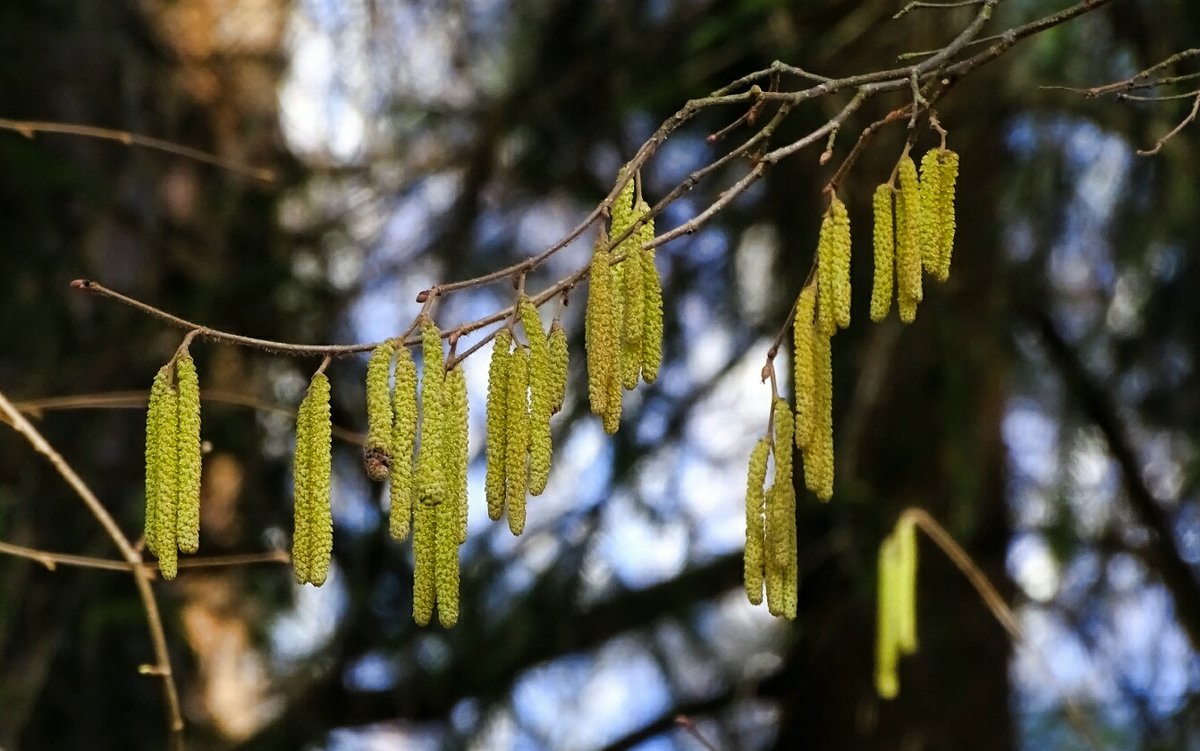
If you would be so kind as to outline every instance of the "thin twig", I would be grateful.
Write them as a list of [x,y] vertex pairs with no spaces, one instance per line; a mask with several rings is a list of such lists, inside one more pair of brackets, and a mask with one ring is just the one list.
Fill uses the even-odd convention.
[[1197,93],[1192,106],[1187,116],[1182,120],[1169,132],[1158,140],[1152,148],[1144,150],[1138,150],[1137,155],[1146,156],[1154,155],[1160,152],[1164,145],[1184,128],[1195,120],[1200,112],[1200,93]]
[[184,726],[178,693],[172,673],[163,625],[148,572],[140,555],[101,502],[65,459],[57,452],[1,391],[0,394],[0,412],[6,415],[12,427],[26,439],[36,451],[44,456],[73,490],[105,530],[129,566],[145,612],[156,662],[156,673],[162,678],[165,702],[167,707],[170,747],[176,751],[184,750],[183,730]]
[[268,183],[275,182],[276,176],[272,169],[253,167],[200,150],[160,139],[136,134],[130,132],[86,125],[51,122],[12,120],[0,118],[0,129],[14,131],[30,139],[37,133],[52,133],[115,141],[127,146],[138,146],[171,154],[211,165]]
[[[23,558],[37,562],[50,571],[55,571],[59,565],[83,568],[129,572],[137,565],[146,568],[153,572],[158,572],[157,564],[149,562],[134,564],[124,560],[103,558],[51,552],[0,541],[0,554]],[[281,550],[260,553],[236,554],[217,556],[199,556],[180,559],[177,565],[181,568],[210,568],[268,563],[290,563],[291,559],[289,554]]]

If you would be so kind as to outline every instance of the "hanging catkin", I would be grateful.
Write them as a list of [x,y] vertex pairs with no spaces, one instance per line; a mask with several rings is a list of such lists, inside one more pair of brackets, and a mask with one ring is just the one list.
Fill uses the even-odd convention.
[[445,628],[451,628],[456,624],[459,616],[460,574],[458,551],[459,545],[458,525],[456,509],[452,504],[444,503],[434,507],[435,523],[435,588],[439,622]]
[[527,396],[529,377],[529,353],[527,349],[519,347],[513,352],[508,368],[505,461],[505,503],[510,531],[515,535],[522,534],[526,519],[527,461],[530,431],[530,417]]
[[442,448],[445,453],[443,465],[446,469],[448,489],[447,504],[452,511],[453,525],[449,528],[455,530],[456,546],[465,542],[467,534],[468,510],[468,495],[467,476],[469,460],[469,403],[465,375],[460,361],[446,375],[445,391],[447,423],[445,427],[445,439]]
[[294,464],[295,508],[295,529],[293,545],[293,558],[297,583],[308,582],[318,586],[324,583],[329,569],[332,547],[331,481],[331,449],[330,382],[322,371],[314,375],[298,410],[296,449]]
[[493,520],[498,520],[504,512],[507,457],[506,449],[507,439],[508,385],[512,357],[510,353],[512,334],[510,329],[502,328],[497,332],[493,345],[489,369],[486,417],[487,446],[485,491],[489,517]]
[[899,652],[907,655],[915,653],[918,647],[916,609],[916,581],[918,560],[916,532],[915,524],[902,517],[892,534],[896,539],[896,585],[897,595],[895,608],[896,614],[896,639]]
[[370,479],[377,482],[387,479],[392,461],[390,450],[392,441],[393,422],[392,407],[389,391],[389,371],[396,347],[394,341],[388,340],[375,347],[369,359],[366,374],[366,406],[368,430],[363,456],[365,468]]
[[[171,368],[165,364],[156,374],[150,392],[146,423],[146,441],[145,452],[146,478],[145,487],[146,503],[144,533],[148,549],[161,559],[166,552],[160,552],[159,519],[169,513],[168,506],[173,510],[176,493],[174,464],[176,460],[177,406],[177,394],[171,383]],[[167,555],[174,556],[175,547],[172,539],[171,550]],[[169,521],[174,526],[174,518]]]
[[837,308],[837,280],[838,266],[835,257],[832,204],[823,217],[819,233],[817,252],[817,329],[823,336],[832,336],[837,330],[836,312]]
[[566,334],[557,317],[552,324],[548,338],[551,366],[551,412],[556,415],[563,407],[569,367],[569,357]]
[[591,408],[594,413],[604,418],[605,429],[611,434],[616,429],[610,430],[613,391],[617,393],[615,422],[619,423],[620,397],[620,362],[619,339],[620,325],[614,278],[607,246],[607,236],[602,227],[598,236],[589,270],[590,284],[585,320],[585,334],[589,381],[588,385]]
[[898,693],[897,663],[898,655],[896,636],[896,600],[897,596],[896,565],[896,545],[893,536],[889,535],[883,541],[879,549],[877,567],[877,590],[875,682],[877,692],[882,699],[893,699]]
[[[644,287],[644,322],[642,328],[641,361],[641,372],[643,381],[651,385],[657,379],[662,360],[662,354],[664,330],[661,281],[655,263],[655,249],[642,247],[654,240],[655,232],[653,218],[647,218],[636,232],[637,244],[642,255],[641,268]],[[651,208],[644,202],[639,202],[637,210],[640,216],[646,216]]]
[[201,455],[201,437],[200,391],[196,366],[191,356],[185,350],[176,361],[176,372],[178,401],[177,422],[177,489],[176,536],[179,551],[186,553],[195,553],[199,546],[200,500],[202,460]]
[[895,214],[896,238],[895,258],[897,285],[897,302],[901,320],[909,324],[915,319],[917,307],[923,296],[922,283],[922,266],[920,228],[920,191],[916,167],[911,158],[905,154],[898,166],[899,190],[896,196]]
[[764,576],[764,523],[765,501],[764,487],[770,448],[770,439],[763,437],[755,446],[750,456],[747,481],[745,514],[746,524],[746,538],[744,554],[744,585],[749,602],[755,605],[761,604],[763,596]]
[[414,579],[413,588],[413,619],[419,625],[426,625],[431,621],[436,595],[436,570],[438,554],[437,525],[438,506],[428,502],[423,498],[414,505],[413,528]]
[[951,150],[939,150],[938,154],[941,171],[939,194],[937,198],[935,211],[938,222],[937,245],[937,262],[932,274],[936,279],[943,282],[949,278],[956,224],[954,203],[959,164],[959,155]]
[[794,547],[795,512],[793,478],[792,474],[793,420],[791,409],[785,400],[776,398],[773,411],[774,432],[772,445],[775,461],[775,472],[771,486],[766,492],[765,568],[768,609],[774,615],[794,618],[796,613],[796,580],[789,576],[790,562],[797,556]]
[[407,347],[402,346],[397,349],[392,400],[393,421],[391,434],[390,453],[392,460],[390,471],[389,494],[390,498],[389,531],[392,537],[400,542],[407,539],[410,533],[415,495],[413,467],[417,420],[417,373],[414,361]]
[[838,328],[844,329],[849,327],[851,318],[851,286],[850,269],[852,249],[850,219],[844,203],[834,195],[830,207],[831,235],[830,244],[834,266],[833,280],[834,290],[834,318]]
[[886,318],[892,305],[893,285],[895,274],[895,237],[893,223],[893,188],[887,184],[881,184],[876,188],[873,199],[874,230],[873,234],[874,256],[874,272],[870,311],[871,321],[879,322]]
[[920,165],[919,188],[920,203],[919,210],[919,231],[922,267],[926,273],[935,274],[940,264],[940,242],[941,224],[939,214],[941,200],[943,171],[941,167],[936,148],[925,152]]
[[550,425],[550,418],[553,411],[554,387],[553,367],[549,345],[536,308],[529,298],[522,297],[519,307],[519,314],[529,342],[529,379],[530,387],[529,402],[530,422],[529,449],[529,493],[535,496],[540,495],[547,484],[552,455],[552,439]]
[[439,444],[445,422],[444,415],[444,399],[442,393],[445,379],[443,353],[440,332],[430,319],[426,318],[421,325],[422,348],[423,356],[421,402],[421,435],[416,468],[416,482],[418,498],[425,503],[434,504],[442,502],[445,494],[444,468],[439,460],[442,453]]
[[832,498],[834,475],[832,416],[832,393],[831,340],[816,331],[812,341],[813,350],[814,416],[812,441],[804,450],[805,485],[822,500],[827,501]]
[[797,448],[804,450],[810,445],[815,432],[816,416],[815,401],[816,389],[814,371],[813,339],[817,334],[814,328],[814,320],[816,301],[816,284],[808,284],[800,294],[793,323],[793,342],[794,386],[796,405],[795,443]]

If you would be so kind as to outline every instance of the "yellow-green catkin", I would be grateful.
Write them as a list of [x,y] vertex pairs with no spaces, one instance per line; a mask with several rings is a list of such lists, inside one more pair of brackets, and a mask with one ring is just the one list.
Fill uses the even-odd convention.
[[556,415],[563,408],[569,368],[569,358],[567,337],[564,329],[556,318],[551,327],[548,337],[548,343],[551,365],[551,412]]
[[937,198],[936,213],[939,223],[937,237],[937,262],[932,275],[939,281],[947,281],[950,270],[956,225],[955,212],[955,192],[959,166],[959,154],[947,149],[938,151],[941,171],[940,185],[941,189]]
[[527,461],[530,431],[530,416],[527,398],[530,356],[527,349],[519,348],[513,352],[509,365],[507,391],[508,398],[506,422],[505,485],[505,503],[510,531],[515,535],[522,534],[526,519]]
[[316,586],[323,584],[328,574],[332,549],[331,477],[331,458],[332,436],[330,406],[330,384],[326,374],[319,372],[314,375],[298,410],[296,455],[294,465],[295,508],[294,560],[298,584],[308,582]]
[[922,266],[925,272],[934,274],[939,264],[940,229],[941,225],[939,214],[941,199],[943,174],[936,149],[928,150],[921,160],[919,182],[920,208],[919,234]]
[[812,439],[804,451],[804,466],[806,486],[824,501],[830,500],[833,492],[834,469],[832,417],[832,388],[831,339],[817,333],[813,337],[814,418]]
[[421,402],[421,438],[417,456],[416,473],[417,494],[420,501],[429,504],[441,503],[445,494],[444,469],[440,460],[442,453],[439,445],[444,425],[444,400],[442,394],[445,378],[442,342],[439,331],[430,319],[426,319],[421,326],[423,360]]
[[766,494],[766,567],[768,609],[773,615],[796,618],[796,579],[791,570],[797,555],[795,548],[795,508],[792,463],[793,432],[794,428],[792,412],[786,400],[776,398],[772,419],[774,430],[772,443],[775,462],[775,472],[772,483]]
[[439,621],[444,628],[451,628],[457,623],[459,612],[460,581],[458,520],[456,507],[448,503],[444,503],[434,508],[436,524],[435,530],[434,575],[435,589]]
[[590,267],[590,287],[585,318],[585,334],[589,381],[589,398],[592,411],[603,418],[605,430],[611,434],[619,424],[621,404],[620,361],[619,335],[620,331],[619,309],[615,281],[608,251],[606,234],[600,230]]
[[745,514],[746,522],[746,538],[744,554],[744,584],[749,603],[756,605],[761,604],[763,598],[765,529],[764,515],[765,511],[765,498],[764,487],[770,448],[770,439],[763,437],[755,446],[750,456],[747,481]]
[[455,530],[456,545],[464,544],[467,534],[468,510],[468,491],[467,478],[469,459],[469,403],[465,375],[459,362],[445,376],[446,422],[442,449],[445,454],[443,464],[446,473],[448,490],[445,505],[451,509],[452,524],[451,529]]
[[437,526],[439,506],[422,500],[414,506],[413,526],[414,581],[413,586],[413,619],[419,625],[427,625],[432,617],[436,596],[436,575],[438,542],[437,537]]
[[159,531],[158,520],[163,511],[164,498],[174,498],[175,432],[177,428],[177,396],[171,382],[171,368],[165,364],[156,374],[150,391],[146,422],[145,465],[145,490],[146,502],[144,526],[144,534],[147,547],[154,555],[159,555]]
[[917,307],[923,296],[922,281],[922,263],[920,229],[921,205],[919,184],[916,167],[911,158],[905,154],[898,167],[899,189],[896,196],[895,215],[896,235],[895,256],[897,287],[897,303],[901,320],[907,324],[915,320]]
[[876,188],[873,198],[873,206],[874,230],[873,234],[874,258],[874,272],[872,292],[870,304],[870,316],[872,321],[879,322],[886,318],[892,306],[893,286],[895,275],[895,236],[893,224],[893,188],[887,184],[881,184]]
[[917,549],[916,528],[913,522],[902,518],[893,532],[897,546],[896,581],[897,601],[895,605],[896,619],[896,640],[899,653],[908,655],[914,654],[918,647],[916,607],[916,583],[918,558]]
[[523,297],[519,305],[519,314],[529,342],[529,409],[530,419],[529,450],[529,494],[536,496],[542,493],[547,484],[552,456],[552,440],[550,419],[553,412],[554,386],[553,366],[547,337],[542,328],[537,309],[529,298]]
[[876,690],[881,698],[892,699],[898,694],[899,686],[897,674],[898,646],[896,639],[896,544],[893,535],[888,535],[880,546],[877,565],[877,593],[875,679]]
[[202,461],[201,456],[201,428],[200,395],[197,369],[191,356],[186,351],[176,360],[176,372],[178,401],[177,422],[177,489],[176,538],[179,551],[186,553],[195,553],[199,547],[200,501]]
[[622,329],[621,334],[621,381],[624,389],[631,390],[636,387],[640,377],[643,352],[646,304],[646,287],[644,277],[644,255],[638,246],[641,234],[639,226],[618,248],[618,252],[624,255],[624,260],[620,263],[622,291],[621,296]]
[[392,462],[391,449],[393,425],[392,403],[389,392],[389,371],[395,351],[395,343],[390,340],[377,345],[369,358],[366,374],[366,406],[368,429],[363,458],[365,468],[370,479],[378,483],[387,479]]
[[402,346],[397,349],[392,398],[392,410],[393,418],[390,447],[391,462],[389,489],[390,502],[389,521],[389,532],[394,539],[402,541],[408,538],[411,528],[415,493],[413,471],[413,461],[416,438],[417,416],[417,373],[415,363],[407,347]]
[[[664,330],[663,317],[663,296],[661,282],[655,262],[655,249],[641,247],[653,241],[655,234],[653,219],[646,219],[636,232],[637,242],[642,257],[641,266],[644,289],[644,322],[642,328],[641,361],[641,373],[644,383],[651,384],[656,381],[661,366]],[[637,210],[640,216],[647,214],[651,208],[644,202],[640,202]]]
[[794,386],[796,406],[795,433],[795,443],[797,448],[804,450],[811,444],[816,422],[815,397],[815,385],[813,363],[813,339],[817,334],[814,329],[814,320],[816,301],[816,285],[810,283],[800,293],[793,322],[793,344]]
[[849,327],[851,318],[851,286],[850,269],[852,248],[850,219],[845,204],[834,195],[830,206],[831,234],[831,246],[833,250],[834,271],[833,280],[835,293],[834,300],[834,318],[838,327],[844,329]]
[[510,350],[512,343],[512,331],[503,327],[497,333],[493,343],[489,372],[486,412],[486,472],[485,491],[489,517],[493,520],[498,520],[504,511],[507,457],[506,449],[507,441],[508,385],[512,357]]
[[837,263],[834,257],[835,253],[832,211],[832,204],[824,216],[820,227],[817,251],[817,312],[816,321],[819,332],[825,336],[832,336],[837,330],[836,312],[837,308]]

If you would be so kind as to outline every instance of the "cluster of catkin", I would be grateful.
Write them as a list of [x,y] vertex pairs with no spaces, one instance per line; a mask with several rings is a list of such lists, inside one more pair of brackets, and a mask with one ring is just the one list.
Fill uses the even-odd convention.
[[959,162],[959,156],[951,150],[939,148],[928,151],[922,159],[919,176],[913,160],[906,152],[897,167],[899,188],[895,190],[890,183],[878,186],[873,197],[875,270],[870,308],[871,319],[877,322],[885,319],[892,305],[893,280],[900,319],[907,324],[915,319],[917,307],[923,298],[923,271],[943,283],[949,276],[955,228],[954,199]]
[[[798,564],[797,552],[796,497],[793,482],[793,457],[794,423],[791,409],[786,400],[778,397],[774,403],[772,418],[772,436],[761,438],[752,451],[747,482],[746,505],[746,540],[744,560],[744,580],[746,593],[751,604],[760,604],[763,599],[764,584],[769,611],[773,615],[794,619],[797,613]],[[769,458],[774,455],[774,473],[770,487],[764,490]]]
[[196,365],[185,347],[156,373],[150,392],[146,426],[146,499],[144,533],[147,548],[158,557],[161,575],[168,580],[177,576],[177,552],[194,553],[198,550],[201,464],[200,420],[200,396]]
[[487,458],[485,491],[489,517],[495,521],[506,514],[510,531],[516,536],[523,532],[526,520],[526,495],[541,495],[547,485],[552,453],[550,417],[561,410],[564,400],[568,366],[568,352],[565,332],[556,317],[548,333],[543,330],[538,311],[531,299],[522,295],[516,306],[516,318],[524,330],[527,346],[515,341],[511,323],[498,331],[494,340],[489,371],[487,403]]
[[[657,379],[662,359],[663,320],[661,281],[655,264],[653,248],[644,248],[654,237],[654,225],[647,202],[634,200],[635,179],[622,174],[625,183],[612,206],[610,232],[600,229],[589,270],[590,286],[585,321],[585,332],[590,405],[593,412],[602,418],[605,431],[611,435],[617,431],[620,422],[623,390],[634,390],[640,378],[649,384]],[[609,237],[619,241],[610,249]]]
[[916,608],[917,550],[915,523],[902,516],[892,533],[884,539],[879,549],[877,579],[877,625],[875,682],[878,694],[883,698],[894,698],[898,692],[897,664],[899,656],[914,654],[918,646]]

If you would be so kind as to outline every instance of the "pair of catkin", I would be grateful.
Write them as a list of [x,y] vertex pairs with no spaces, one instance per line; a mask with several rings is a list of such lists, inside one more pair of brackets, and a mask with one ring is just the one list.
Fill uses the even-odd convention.
[[897,663],[900,656],[914,654],[918,647],[916,609],[917,547],[915,523],[902,516],[892,533],[883,540],[879,549],[877,573],[877,623],[875,681],[878,694],[885,699],[894,698],[898,693]]
[[[625,183],[611,208],[611,231],[599,231],[589,271],[590,289],[585,319],[585,334],[588,362],[589,398],[592,411],[602,417],[605,431],[612,435],[619,428],[623,390],[633,390],[640,379],[649,385],[657,379],[662,359],[663,318],[661,281],[655,263],[655,249],[643,247],[654,240],[654,224],[646,201],[634,202],[635,180],[622,174]],[[609,248],[609,237],[619,241],[615,248]]]
[[540,496],[547,484],[552,456],[551,416],[561,409],[565,396],[568,356],[565,332],[556,319],[548,333],[543,330],[537,309],[530,298],[522,295],[517,305],[517,314],[528,341],[528,347],[514,346],[512,330],[507,326],[498,331],[494,341],[489,373],[489,388],[487,402],[487,460],[485,489],[489,518],[497,520],[506,513],[510,530],[516,536],[523,532],[526,520],[526,495]]
[[802,451],[806,487],[824,501],[831,500],[834,483],[834,456],[832,410],[832,386],[831,337],[827,335],[817,315],[817,292],[811,283],[802,291],[798,301],[793,325],[794,385],[796,397],[795,446]]
[[416,624],[429,624],[436,603],[440,624],[448,629],[458,621],[460,586],[459,547],[465,542],[467,529],[468,414],[469,401],[461,363],[446,371],[440,331],[427,317],[421,324],[423,371],[421,394],[421,437],[416,459],[412,526],[414,561],[413,616]]
[[890,311],[895,275],[895,293],[900,319],[907,324],[915,320],[918,304],[923,300],[922,269],[941,282],[948,280],[955,232],[954,197],[960,157],[955,152],[941,148],[928,151],[922,160],[919,177],[914,161],[906,153],[897,166],[899,189],[895,191],[889,184],[879,185],[873,196],[875,267],[870,312],[873,321],[882,321]]
[[[746,594],[752,604],[761,604],[765,585],[768,610],[773,615],[794,619],[797,613],[798,583],[798,564],[796,522],[796,500],[793,482],[793,441],[794,423],[791,409],[786,400],[777,398],[773,407],[773,435],[760,439],[752,452],[749,465],[746,498],[746,543],[744,555],[744,581]],[[775,460],[775,469],[771,486],[764,491],[768,459],[773,453]]]
[[186,349],[156,373],[151,389],[146,424],[146,499],[144,534],[148,549],[158,557],[161,575],[169,581],[177,576],[177,552],[194,553],[198,549],[201,461],[199,383],[194,361]]

